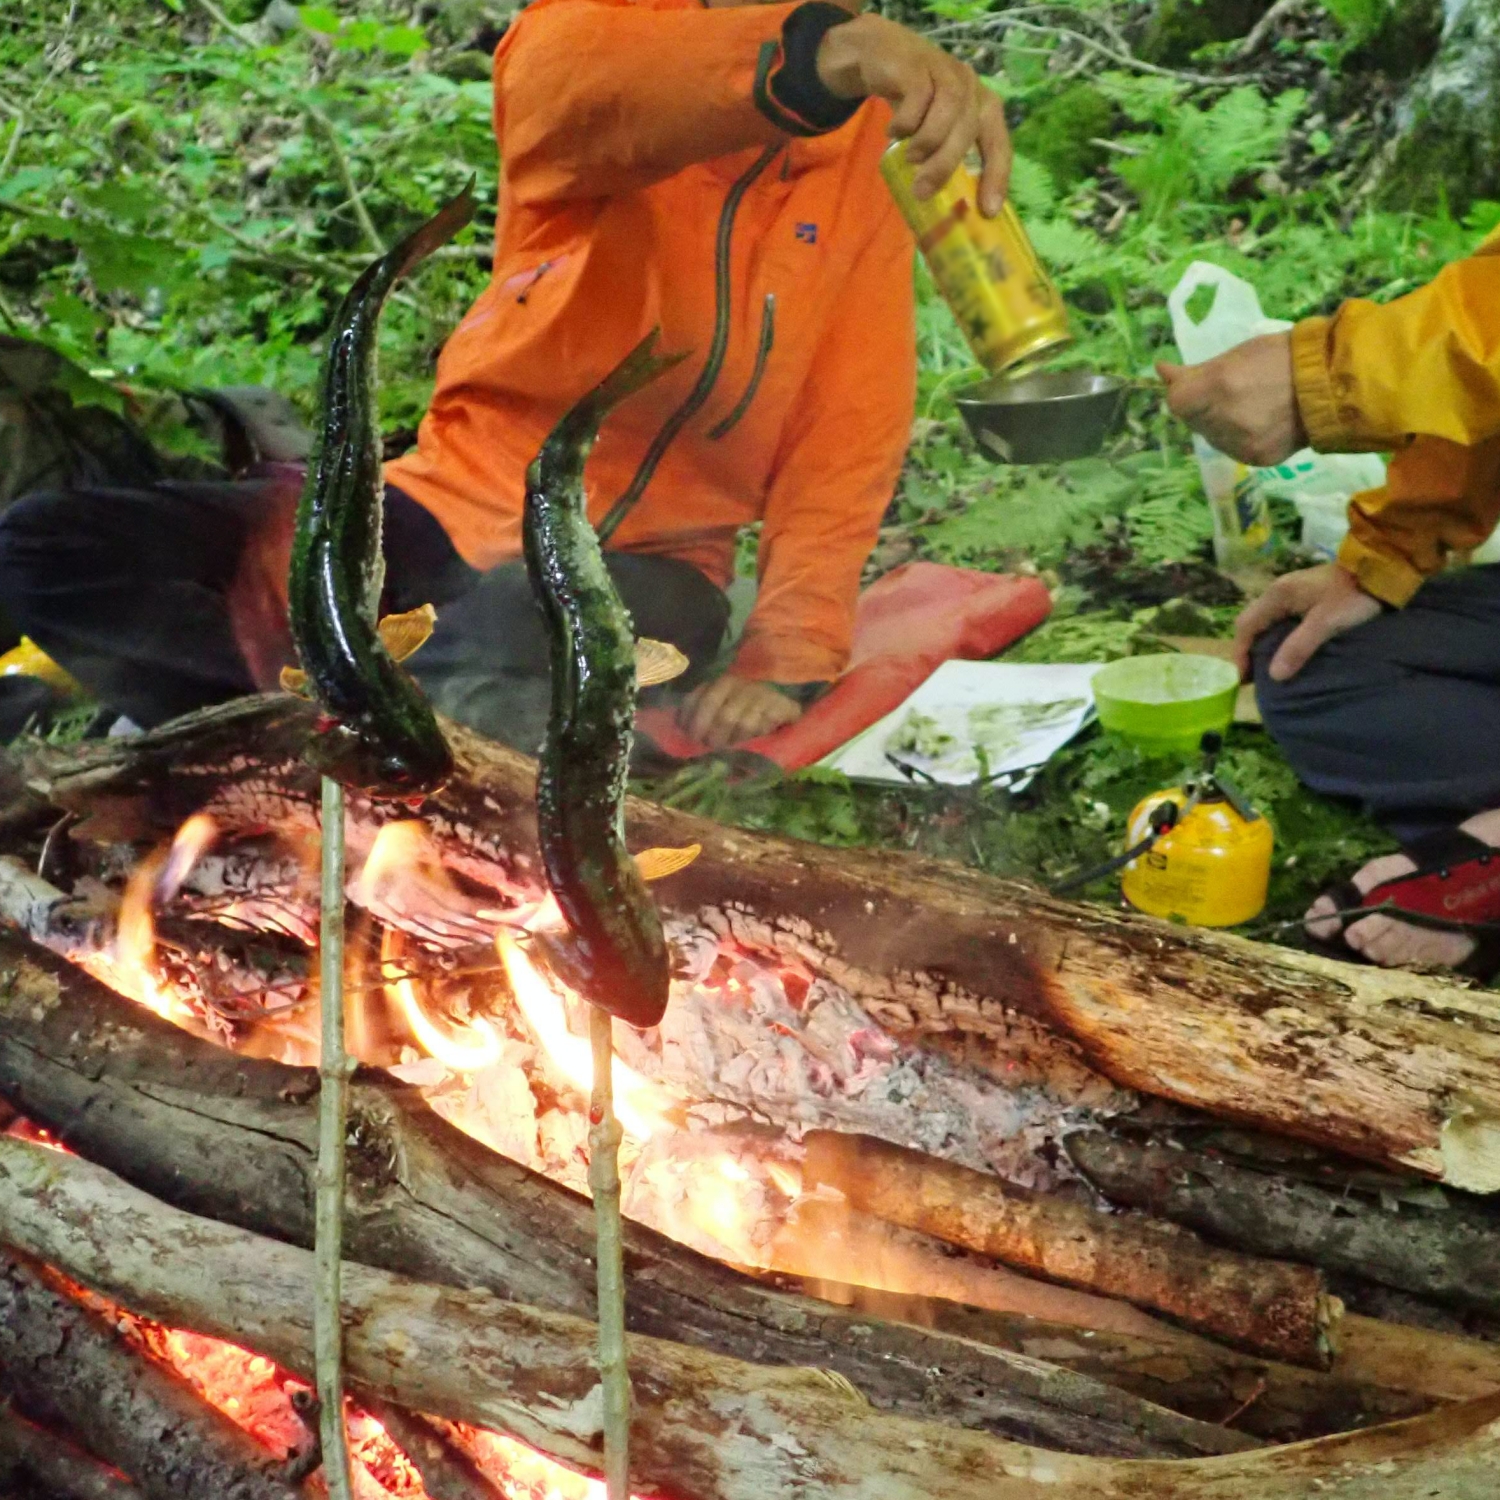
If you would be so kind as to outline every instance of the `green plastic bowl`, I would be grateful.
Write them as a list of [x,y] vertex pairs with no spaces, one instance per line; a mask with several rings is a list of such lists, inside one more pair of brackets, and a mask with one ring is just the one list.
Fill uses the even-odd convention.
[[1103,667],[1091,680],[1100,722],[1105,729],[1153,754],[1190,754],[1197,750],[1204,732],[1225,732],[1233,719],[1240,677],[1234,664],[1217,658],[1181,653],[1129,657]]

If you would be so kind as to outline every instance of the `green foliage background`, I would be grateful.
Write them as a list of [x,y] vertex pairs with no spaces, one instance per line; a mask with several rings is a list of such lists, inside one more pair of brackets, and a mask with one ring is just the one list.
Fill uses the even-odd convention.
[[[378,241],[389,241],[477,173],[481,218],[394,298],[382,327],[382,415],[388,431],[413,428],[429,396],[435,351],[484,283],[497,173],[483,32],[504,23],[504,8],[481,0],[353,0],[299,8],[273,0],[49,0],[0,14],[0,322],[50,343],[106,381],[146,389],[264,382],[308,405],[330,308]],[[1146,63],[1131,49],[1146,11],[1133,0],[1084,0],[1006,10],[979,0],[888,0],[887,8],[975,62],[1006,100],[1018,147],[1012,192],[1036,246],[1067,296],[1077,340],[1069,361],[1149,379],[1154,359],[1173,355],[1164,298],[1191,259],[1207,258],[1255,281],[1267,312],[1287,319],[1330,310],[1347,295],[1391,297],[1416,287],[1500,221],[1494,203],[1423,215],[1373,206],[1364,183],[1381,144],[1380,111],[1348,104],[1339,69],[1381,25],[1385,0],[1342,0],[1304,10],[1289,32],[1248,60],[1230,43],[1205,46],[1180,67]],[[1158,606],[1188,599],[1199,629],[1227,630],[1236,601],[1208,561],[1209,521],[1185,438],[1147,388],[1135,399],[1128,431],[1103,458],[1056,469],[997,468],[978,457],[953,411],[952,392],[978,374],[953,322],[919,266],[920,421],[876,565],[916,555],[987,569],[1036,568],[1057,591],[1054,618],[1012,652],[1020,660],[1100,660],[1151,646]],[[822,772],[774,782],[740,777],[726,764],[697,767],[653,789],[669,800],[723,817],[835,842],[887,841],[965,859],[996,871],[1052,878],[1112,850],[1135,797],[1175,777],[1094,735],[1063,754],[1024,800],[855,789]],[[1280,842],[1272,918],[1294,914],[1311,890],[1386,842],[1359,818],[1301,791],[1264,735],[1235,732],[1229,768],[1272,816]]]

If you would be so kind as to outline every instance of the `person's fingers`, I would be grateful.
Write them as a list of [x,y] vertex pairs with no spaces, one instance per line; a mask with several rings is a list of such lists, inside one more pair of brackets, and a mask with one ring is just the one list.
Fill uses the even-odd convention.
[[991,218],[999,212],[1005,201],[1013,162],[1013,151],[1001,101],[987,90],[983,90],[977,132],[982,164],[979,205],[982,213]]
[[1170,387],[1184,372],[1187,367],[1163,360],[1157,360],[1154,365],[1155,373]]
[[1315,606],[1304,617],[1301,623],[1286,638],[1274,656],[1268,670],[1272,681],[1285,682],[1296,676],[1323,645],[1342,628],[1332,612],[1322,606]]
[[727,678],[722,678],[699,688],[685,706],[689,711],[684,727],[687,733],[700,740],[704,740],[717,719],[726,696],[733,691],[733,681]]
[[938,72],[933,78],[930,99],[920,125],[910,138],[907,149],[907,160],[919,168],[914,181],[914,190],[935,191],[946,179],[946,175],[939,176],[945,162],[952,159],[952,137],[961,130],[970,102],[966,91],[955,88],[951,77]]
[[935,87],[931,72],[923,70],[912,70],[910,78],[903,78],[901,85],[885,95],[893,103],[893,111],[887,134],[893,139],[910,139],[922,124],[932,101]]
[[1292,614],[1294,610],[1285,590],[1273,586],[1243,610],[1235,621],[1234,640],[1235,660],[1239,666],[1242,678],[1248,680],[1251,673],[1251,653],[1255,642],[1267,629]]

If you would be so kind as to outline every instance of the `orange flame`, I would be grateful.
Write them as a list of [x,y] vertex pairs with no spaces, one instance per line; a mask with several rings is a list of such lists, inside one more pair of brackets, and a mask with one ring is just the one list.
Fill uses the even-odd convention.
[[482,1017],[450,1030],[429,1017],[418,995],[415,983],[410,976],[395,977],[402,968],[400,956],[404,951],[404,944],[393,929],[386,929],[381,944],[381,965],[388,992],[399,1007],[419,1045],[434,1058],[456,1072],[473,1073],[493,1065],[502,1055],[502,1039],[492,1024]]
[[[412,978],[402,972],[407,940],[393,928],[386,927],[381,944],[381,974],[388,995],[401,1012],[418,1044],[431,1056],[455,1072],[473,1073],[495,1064],[502,1054],[502,1038],[493,1025],[481,1017],[463,1026],[450,1027],[432,1018]],[[448,889],[447,878],[430,857],[425,827],[418,821],[403,821],[386,824],[378,832],[355,886],[365,900],[376,894],[387,877],[397,870],[415,873],[430,885]]]
[[215,839],[219,830],[211,817],[200,813],[189,817],[179,829],[168,849],[153,852],[135,868],[128,880],[118,914],[114,950],[105,963],[109,971],[108,978],[164,1019],[175,1021],[190,1020],[192,1012],[176,995],[160,984],[155,972],[156,940],[154,908],[176,895],[194,865]]
[[[593,1079],[592,1051],[589,1041],[572,1033],[567,1026],[564,1002],[515,941],[503,928],[496,936],[497,951],[506,970],[517,1006],[546,1054],[573,1086],[586,1095],[591,1091]],[[625,1132],[642,1140],[647,1139],[664,1124],[655,1089],[637,1072],[616,1059],[613,1080],[616,1113]]]

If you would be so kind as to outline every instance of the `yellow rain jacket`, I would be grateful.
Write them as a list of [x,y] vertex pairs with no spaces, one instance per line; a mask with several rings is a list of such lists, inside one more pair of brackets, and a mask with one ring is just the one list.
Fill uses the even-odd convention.
[[1497,230],[1473,256],[1450,265],[1425,287],[1386,305],[1351,299],[1332,316],[1305,319],[1292,330],[1294,376],[1299,407],[1312,447],[1324,452],[1392,451],[1385,486],[1352,497],[1349,531],[1338,558],[1368,592],[1392,605],[1405,605],[1426,577],[1445,568],[1451,557],[1482,545],[1500,519],[1500,235]]

